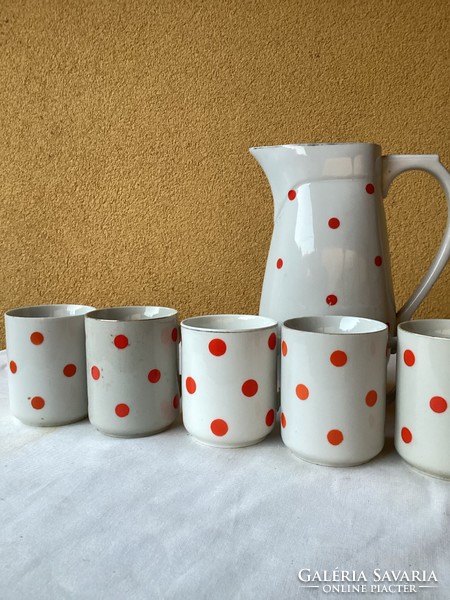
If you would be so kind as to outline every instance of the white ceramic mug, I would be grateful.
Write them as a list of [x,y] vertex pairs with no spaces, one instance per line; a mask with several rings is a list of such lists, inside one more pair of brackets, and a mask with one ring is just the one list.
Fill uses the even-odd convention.
[[104,434],[119,437],[136,437],[154,434],[167,429],[175,420],[179,412],[179,395],[177,358],[179,337],[177,311],[171,308],[148,306],[130,306],[100,309],[86,315],[86,344],[88,379],[89,418],[92,424]]
[[368,319],[346,316],[297,317],[284,322],[282,328],[281,363],[281,431],[284,444],[297,456],[313,463],[331,466],[350,466],[363,463],[375,457],[383,448],[384,438],[386,387],[386,352],[388,337],[387,324]]
[[450,320],[418,320],[403,323],[398,326],[396,416],[395,445],[400,456],[412,466],[433,476],[450,479]]
[[187,430],[195,439],[208,445],[232,448],[254,444],[265,438],[273,428],[276,408],[276,321],[264,317],[240,315],[213,315],[188,318],[181,323],[182,344],[183,421]]
[[57,426],[81,420],[87,416],[86,362],[85,349],[84,315],[95,308],[87,306],[65,305],[42,305],[18,308],[7,311],[5,317],[10,407],[12,414],[26,424],[37,426]]

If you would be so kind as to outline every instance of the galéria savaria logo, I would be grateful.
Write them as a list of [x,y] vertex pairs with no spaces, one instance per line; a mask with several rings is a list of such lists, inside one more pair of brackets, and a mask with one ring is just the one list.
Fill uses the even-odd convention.
[[343,594],[347,593],[372,594],[416,594],[423,591],[439,588],[437,574],[432,570],[385,570],[377,567],[370,572],[351,570],[343,570],[338,568],[320,571],[302,567],[298,573],[298,578],[302,588],[316,589],[326,594]]

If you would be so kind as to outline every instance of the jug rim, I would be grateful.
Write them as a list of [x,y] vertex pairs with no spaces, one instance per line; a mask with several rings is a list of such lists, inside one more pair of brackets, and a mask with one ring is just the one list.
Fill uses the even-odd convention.
[[269,145],[253,146],[248,149],[250,150],[254,150],[276,148],[286,148],[309,147],[332,146],[355,146],[359,145],[377,147],[382,148],[379,144],[372,142],[308,142],[304,143],[297,143],[281,144]]

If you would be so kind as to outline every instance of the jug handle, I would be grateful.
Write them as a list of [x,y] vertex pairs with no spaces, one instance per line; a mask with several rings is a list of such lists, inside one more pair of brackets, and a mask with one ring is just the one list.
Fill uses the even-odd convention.
[[384,199],[392,182],[401,173],[412,170],[421,170],[429,173],[435,177],[441,185],[445,194],[448,208],[446,229],[440,246],[429,268],[410,297],[397,313],[397,324],[409,320],[415,311],[425,298],[446,265],[450,257],[450,225],[449,221],[450,207],[450,174],[440,161],[438,155],[387,155],[382,157],[382,193]]

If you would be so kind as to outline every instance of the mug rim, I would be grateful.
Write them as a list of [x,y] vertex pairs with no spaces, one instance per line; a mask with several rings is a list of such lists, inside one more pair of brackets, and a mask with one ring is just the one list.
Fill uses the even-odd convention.
[[[349,315],[313,315],[293,318],[283,321],[282,328],[304,334],[330,336],[352,336],[371,335],[387,331],[389,330],[387,324],[379,320]],[[329,326],[333,326],[342,322],[345,318],[371,327],[363,331],[340,330],[330,331],[320,331],[316,329],[319,327],[326,327],[327,321]],[[313,322],[317,323],[313,329]]]
[[[93,306],[77,304],[62,304],[47,304],[31,305],[8,309],[4,314],[4,316],[9,318],[32,319],[40,319],[44,320],[80,317],[84,316],[97,309]],[[41,313],[45,313],[47,309],[49,313],[56,310],[72,309],[73,313],[68,311],[64,314],[38,314]],[[80,312],[76,313],[77,308]]]
[[[450,340],[450,319],[419,319],[406,321],[398,324],[397,329],[402,332],[422,338],[438,339],[443,340]],[[448,335],[438,335],[436,331],[436,327],[445,327],[448,331]]]
[[[226,333],[244,333],[268,330],[277,327],[278,323],[276,320],[259,315],[237,314],[211,314],[209,315],[202,315],[186,318],[181,323],[181,327],[184,329],[201,332]],[[211,323],[220,319],[225,320],[227,319],[236,321],[241,320],[249,320],[260,323],[260,325],[252,325],[248,327],[232,327],[228,326],[218,327],[212,325],[208,325],[208,321]],[[200,325],[203,320],[205,325]]]
[[[149,321],[161,320],[175,317],[178,315],[178,311],[174,308],[152,305],[128,305],[124,306],[107,307],[95,310],[86,314],[85,317],[100,322],[104,322],[111,323],[115,322],[125,323]],[[152,310],[166,311],[166,314],[145,314],[146,309],[147,311]],[[134,318],[130,318],[130,316],[134,312]],[[121,317],[122,312],[125,318]],[[129,319],[125,316],[129,314]],[[118,315],[115,317],[112,315]]]

